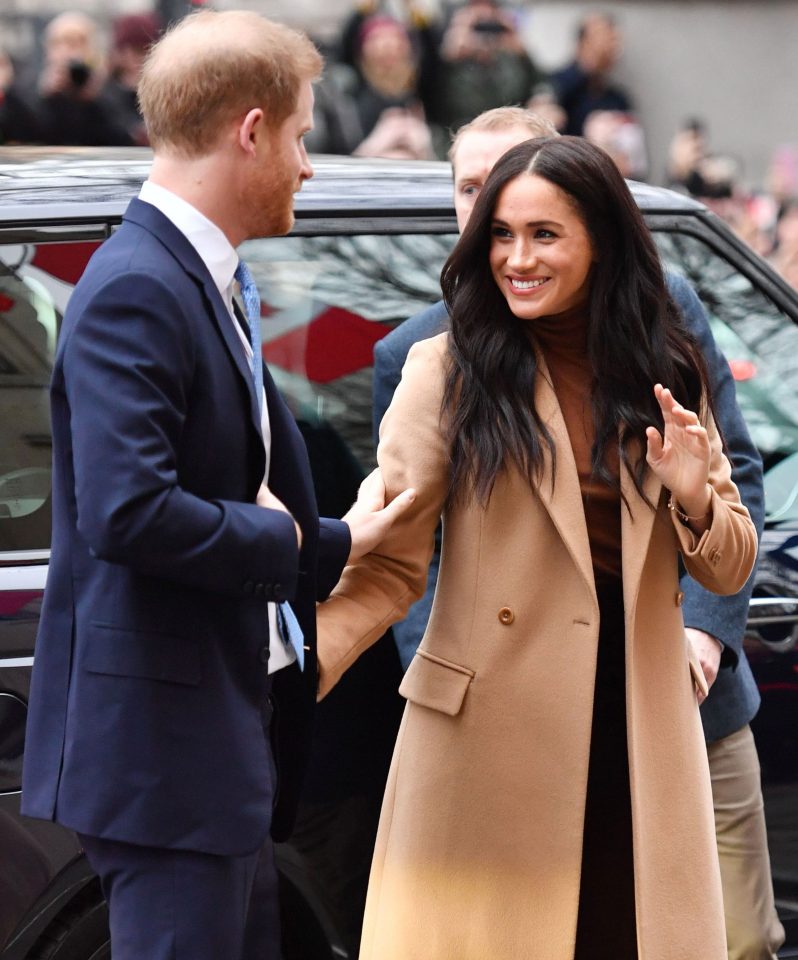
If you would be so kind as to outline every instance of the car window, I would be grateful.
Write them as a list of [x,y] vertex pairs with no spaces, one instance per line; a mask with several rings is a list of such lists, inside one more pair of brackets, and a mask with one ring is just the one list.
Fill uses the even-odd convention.
[[0,245],[0,551],[46,549],[49,545],[51,442],[48,391],[60,316],[52,295],[41,278],[28,271],[35,254],[35,247]]
[[51,436],[49,406],[49,385],[60,323],[69,296],[100,241],[78,241],[0,245],[0,552],[49,549],[50,542],[51,502]]
[[698,237],[686,234],[656,231],[654,235],[666,266],[687,279],[704,304],[716,342],[728,360],[736,383],[737,398],[753,440],[762,455],[765,469],[766,512],[769,522],[798,519],[798,456],[798,404],[794,401],[798,393],[798,327],[758,288],[734,266]]
[[[262,300],[264,358],[305,434],[314,467],[318,455],[331,456],[336,449],[335,471],[326,470],[325,484],[343,471],[361,476],[375,464],[372,437],[372,361],[374,344],[402,321],[440,298],[440,271],[457,237],[452,235],[411,234],[272,238],[245,243],[240,250],[259,286]],[[322,497],[324,484],[319,484],[318,495]]]

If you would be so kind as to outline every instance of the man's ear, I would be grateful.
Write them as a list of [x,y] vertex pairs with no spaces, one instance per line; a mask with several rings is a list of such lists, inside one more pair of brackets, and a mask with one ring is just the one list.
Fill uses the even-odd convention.
[[259,108],[252,108],[245,116],[239,126],[238,132],[239,146],[248,153],[254,153],[256,141],[259,137],[263,135],[265,127],[263,110]]

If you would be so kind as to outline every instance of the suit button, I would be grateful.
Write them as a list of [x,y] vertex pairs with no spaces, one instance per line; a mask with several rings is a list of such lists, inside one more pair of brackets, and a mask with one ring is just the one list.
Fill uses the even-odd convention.
[[257,582],[254,586],[254,594],[257,596],[262,596],[264,592],[264,586],[262,582]]
[[269,648],[268,643],[260,648],[258,655],[260,662],[265,664],[268,663],[269,657]]
[[677,607],[682,606],[684,598],[684,592],[678,591],[675,596],[675,603]]
[[251,594],[254,588],[254,584],[252,580],[248,580],[243,583],[243,592],[247,594]]
[[265,599],[270,600],[274,600],[274,591],[272,586],[266,583],[263,588],[263,595]]
[[280,601],[284,600],[284,596],[283,587],[281,583],[274,583],[273,586],[273,595],[276,600]]
[[498,613],[498,620],[504,625],[511,625],[515,619],[513,611],[508,607],[502,607]]

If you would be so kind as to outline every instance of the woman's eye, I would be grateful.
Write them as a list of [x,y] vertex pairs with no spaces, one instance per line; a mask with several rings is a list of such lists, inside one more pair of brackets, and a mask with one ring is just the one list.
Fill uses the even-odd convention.
[[499,238],[506,238],[512,236],[509,230],[503,227],[497,226],[493,226],[491,229],[491,236]]
[[551,231],[546,229],[541,228],[536,231],[535,235],[536,239],[540,239],[544,240],[556,238],[556,234]]

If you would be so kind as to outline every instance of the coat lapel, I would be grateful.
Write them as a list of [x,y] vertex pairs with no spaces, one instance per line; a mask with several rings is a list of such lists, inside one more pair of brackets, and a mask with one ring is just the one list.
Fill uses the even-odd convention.
[[[621,508],[622,562],[624,602],[627,618],[631,615],[636,603],[639,587],[657,513],[657,510],[651,508],[639,494],[629,470],[621,466],[621,489],[629,508],[622,501]],[[657,508],[663,487],[650,468],[646,473],[643,485],[644,492],[649,501]]]
[[544,464],[538,489],[539,496],[550,516],[591,594],[595,597],[595,585],[590,547],[578,474],[570,440],[560,406],[551,383],[549,372],[542,355],[538,354],[538,375],[536,379],[535,406],[541,419],[551,434],[557,452],[556,467],[553,463],[548,449],[544,451]]

